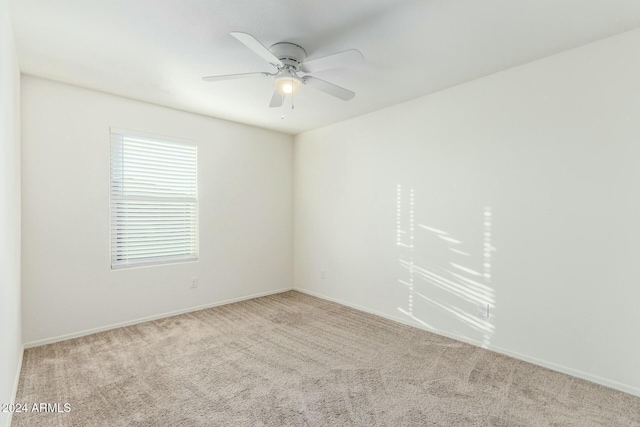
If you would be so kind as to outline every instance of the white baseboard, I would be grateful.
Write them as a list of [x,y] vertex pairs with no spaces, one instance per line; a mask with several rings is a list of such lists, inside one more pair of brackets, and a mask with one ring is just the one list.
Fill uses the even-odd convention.
[[640,388],[601,377],[568,367],[529,356],[507,349],[484,343],[454,334],[432,328],[427,327],[417,322],[377,311],[331,297],[315,292],[300,288],[293,288],[293,290],[353,308],[357,310],[376,315],[387,319],[435,333],[455,340],[464,342],[475,346],[480,347],[543,367],[592,382],[633,395],[640,397]]
[[281,288],[281,289],[254,294],[193,307],[132,320],[76,332],[59,336],[33,341],[24,344],[24,348],[31,348],[67,340],[105,331],[133,325],[150,321],[196,311],[237,302],[256,298],[286,292],[292,290],[292,288]]
[[[16,401],[19,382],[25,347],[21,346],[20,352],[15,375],[13,388],[11,396],[12,396],[10,403],[15,403]],[[12,418],[13,412],[9,411],[7,419],[6,427],[10,427],[12,422]]]

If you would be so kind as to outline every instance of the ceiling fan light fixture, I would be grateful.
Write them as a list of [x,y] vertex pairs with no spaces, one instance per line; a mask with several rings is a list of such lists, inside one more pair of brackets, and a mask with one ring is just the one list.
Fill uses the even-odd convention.
[[[346,102],[355,96],[355,92],[346,89],[331,83],[309,75],[309,73],[358,64],[364,60],[362,53],[355,49],[348,50],[306,61],[306,51],[299,45],[288,42],[279,42],[268,48],[250,34],[242,32],[231,32],[232,36],[272,66],[275,72],[255,72],[202,77],[204,81],[213,82],[224,80],[241,79],[254,76],[273,77],[274,90],[269,104],[270,108],[282,107],[287,95],[293,95],[304,85],[325,93]],[[303,77],[298,76],[298,71],[307,74]],[[291,106],[293,109],[293,97],[291,97]]]
[[284,95],[288,95],[296,93],[300,87],[302,83],[301,79],[296,75],[287,73],[277,77],[274,80],[274,85],[277,90]]

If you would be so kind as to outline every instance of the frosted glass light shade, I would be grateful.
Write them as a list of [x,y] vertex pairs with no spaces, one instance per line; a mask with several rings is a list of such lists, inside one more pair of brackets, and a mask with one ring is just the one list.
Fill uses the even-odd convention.
[[279,76],[274,79],[274,85],[277,90],[282,94],[287,95],[295,93],[299,88],[301,84],[301,80],[296,76],[292,74],[288,74],[286,75]]

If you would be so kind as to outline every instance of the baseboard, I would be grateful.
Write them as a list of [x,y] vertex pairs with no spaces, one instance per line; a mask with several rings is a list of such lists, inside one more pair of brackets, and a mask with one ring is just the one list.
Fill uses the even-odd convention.
[[[14,382],[12,393],[11,395],[12,397],[10,401],[11,403],[15,403],[16,401],[19,382],[21,371],[25,347],[23,345],[20,350]],[[12,423],[12,418],[13,412],[8,412],[6,427],[10,427]]]
[[281,289],[254,294],[207,304],[174,311],[118,323],[68,334],[29,342],[24,344],[24,348],[31,348],[76,338],[96,333],[155,320],[214,307],[233,303],[256,298],[285,292],[293,290],[290,288],[281,288]]
[[430,328],[417,322],[380,312],[315,292],[300,288],[293,288],[293,290],[350,307],[354,309],[379,316],[387,319],[435,333],[455,340],[464,342],[475,346],[480,347],[521,360],[555,371],[579,378],[614,389],[633,395],[640,397],[640,388],[614,381],[558,364],[522,354],[514,351],[489,344],[489,346],[481,342],[433,328]]

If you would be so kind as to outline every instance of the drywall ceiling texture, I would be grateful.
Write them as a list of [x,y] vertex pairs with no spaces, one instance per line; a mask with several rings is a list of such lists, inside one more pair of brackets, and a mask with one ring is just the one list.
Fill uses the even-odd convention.
[[[353,117],[424,95],[640,26],[640,3],[636,0],[546,0],[532,1],[494,0],[349,0],[279,0],[258,2],[254,0],[166,1],[61,0],[53,2],[38,0],[13,0],[16,35],[22,72],[154,103],[294,134]],[[357,95],[352,101],[344,102],[304,86],[296,97],[294,111],[289,101],[280,109],[267,108],[273,88],[269,79],[240,80],[212,83],[201,82],[202,76],[272,70],[270,66],[231,36],[230,31],[250,32],[267,46],[284,41],[296,43],[305,48],[310,59],[353,48],[359,49],[366,56],[366,63],[350,68],[318,72],[315,76],[355,91]]]
[[[419,99],[294,137],[295,287],[513,355],[640,396],[640,342],[637,338],[640,321],[640,264],[637,260],[640,237],[640,167],[640,120],[640,30],[636,30]],[[478,300],[491,303],[489,320],[478,316]]]
[[[285,134],[156,106],[25,75],[22,80],[22,133],[23,261],[24,340],[26,345],[38,344],[142,319],[234,299],[292,288],[292,137]],[[199,261],[193,262],[110,270],[109,206],[110,126],[193,140],[198,146],[199,235]],[[191,277],[199,277],[198,288],[190,289]]]
[[[21,226],[20,143],[20,77],[11,26],[8,14],[8,1],[0,0],[0,403],[8,403],[12,401],[16,389],[22,351],[21,322],[21,262],[20,258],[21,248],[20,230]],[[8,425],[10,414],[0,410],[0,426]]]

